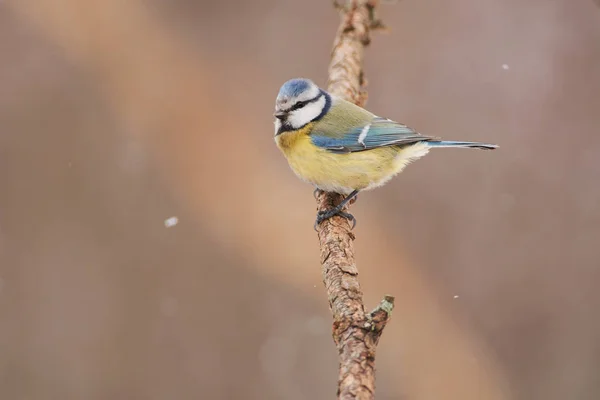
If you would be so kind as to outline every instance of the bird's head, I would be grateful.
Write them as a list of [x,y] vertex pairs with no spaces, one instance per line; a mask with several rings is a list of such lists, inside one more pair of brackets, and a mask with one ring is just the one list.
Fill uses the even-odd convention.
[[292,79],[283,84],[276,99],[275,112],[275,134],[277,135],[287,131],[296,130],[321,117],[326,113],[331,101],[329,95],[309,79],[304,79],[299,78]]

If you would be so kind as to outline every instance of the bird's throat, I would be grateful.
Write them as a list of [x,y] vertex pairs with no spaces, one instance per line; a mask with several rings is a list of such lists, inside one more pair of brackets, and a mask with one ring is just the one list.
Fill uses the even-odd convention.
[[295,146],[302,142],[310,139],[309,135],[314,125],[314,121],[304,126],[300,129],[282,132],[282,133],[277,135],[275,138],[276,143],[282,152],[287,155]]

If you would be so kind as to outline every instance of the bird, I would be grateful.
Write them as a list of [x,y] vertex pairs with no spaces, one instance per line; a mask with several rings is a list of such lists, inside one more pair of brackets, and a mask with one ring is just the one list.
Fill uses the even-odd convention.
[[329,210],[319,211],[314,225],[315,229],[323,221],[337,215],[352,221],[352,229],[356,223],[354,216],[342,211],[344,206],[360,192],[374,189],[382,186],[399,173],[410,163],[426,155],[433,148],[471,148],[491,150],[499,147],[494,144],[460,141],[446,141],[436,137],[422,135],[406,125],[378,116],[363,108],[332,94],[321,88],[310,79],[295,78],[289,80],[282,85],[276,98],[274,115],[275,141],[293,171],[300,179],[313,185],[316,191],[334,192],[345,196],[337,206]]

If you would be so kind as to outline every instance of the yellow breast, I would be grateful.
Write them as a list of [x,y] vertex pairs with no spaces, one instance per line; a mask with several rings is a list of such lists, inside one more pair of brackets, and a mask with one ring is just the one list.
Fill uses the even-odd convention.
[[382,185],[403,169],[410,161],[427,153],[428,149],[426,145],[422,144],[401,148],[395,146],[383,147],[366,151],[340,154],[331,152],[316,146],[311,142],[310,134],[313,123],[298,130],[283,133],[275,137],[277,145],[286,157],[293,171],[302,179],[323,190],[345,194],[349,194],[352,190],[368,190]]

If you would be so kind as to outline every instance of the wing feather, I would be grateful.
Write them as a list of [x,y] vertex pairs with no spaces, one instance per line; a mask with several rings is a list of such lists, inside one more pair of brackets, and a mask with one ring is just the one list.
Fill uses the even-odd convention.
[[367,124],[357,127],[351,129],[340,137],[333,137],[327,134],[319,132],[318,128],[314,129],[311,134],[311,138],[314,145],[328,150],[335,153],[346,153],[364,151],[387,146],[402,146],[412,144],[423,141],[438,139],[422,135],[405,125],[380,117],[375,117]]

